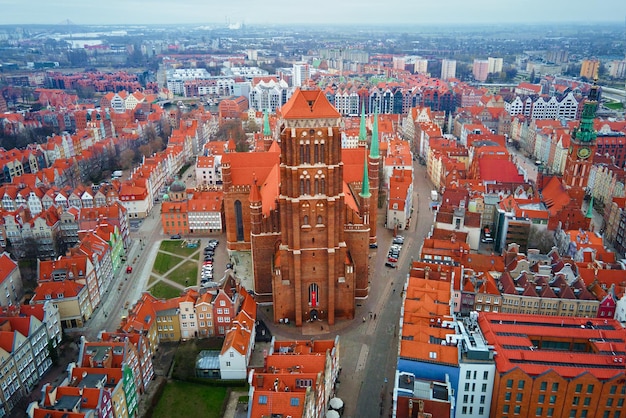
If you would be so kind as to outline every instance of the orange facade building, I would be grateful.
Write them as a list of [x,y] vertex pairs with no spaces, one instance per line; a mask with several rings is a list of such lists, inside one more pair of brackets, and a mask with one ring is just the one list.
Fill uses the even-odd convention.
[[606,319],[490,313],[480,313],[479,325],[488,343],[494,346],[496,367],[491,409],[492,416],[503,417],[592,417],[603,418],[623,416],[626,393],[626,330],[614,319]]

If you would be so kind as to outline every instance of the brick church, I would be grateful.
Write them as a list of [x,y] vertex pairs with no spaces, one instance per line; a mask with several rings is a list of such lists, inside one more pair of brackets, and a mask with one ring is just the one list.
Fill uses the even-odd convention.
[[369,290],[368,271],[369,243],[376,240],[376,205],[378,194],[380,160],[377,129],[373,129],[369,154],[367,148],[341,149],[341,116],[320,90],[297,90],[279,111],[276,129],[271,130],[266,114],[263,132],[265,152],[231,153],[223,156],[222,167],[228,250],[251,251],[254,273],[254,290],[257,302],[273,302],[275,322],[286,317],[300,326],[307,321],[322,320],[331,325],[338,319],[354,319],[356,299],[368,298]]

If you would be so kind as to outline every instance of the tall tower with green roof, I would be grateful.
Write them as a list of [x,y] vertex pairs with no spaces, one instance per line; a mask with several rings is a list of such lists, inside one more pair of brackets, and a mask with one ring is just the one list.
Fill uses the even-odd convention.
[[370,199],[369,219],[370,229],[370,243],[377,243],[377,217],[378,211],[380,164],[381,157],[379,150],[378,116],[378,112],[375,111],[374,115],[369,156],[367,156],[368,164],[368,170],[369,188],[371,196]]
[[360,122],[359,137],[359,143],[362,144],[362,143],[366,143],[367,139],[366,117],[365,114],[365,104],[363,101],[362,105]]
[[264,150],[267,151],[269,150],[272,144],[273,140],[272,133],[269,121],[269,117],[267,109],[264,111],[263,120],[263,136]]
[[593,126],[598,105],[598,87],[595,82],[584,104],[582,115],[578,128],[574,129],[571,135],[568,155],[563,177],[563,183],[566,188],[580,189],[584,190],[587,186],[587,183],[597,146],[596,141],[597,134]]

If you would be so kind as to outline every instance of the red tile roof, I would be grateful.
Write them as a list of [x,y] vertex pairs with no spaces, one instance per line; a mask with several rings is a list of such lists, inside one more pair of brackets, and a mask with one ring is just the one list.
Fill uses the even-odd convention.
[[341,118],[340,114],[330,103],[324,94],[321,90],[306,90],[296,89],[287,103],[278,110],[284,119],[306,119],[329,118]]
[[[604,319],[493,313],[480,313],[479,325],[488,343],[495,346],[496,354],[495,358],[497,371],[502,374],[517,368],[532,376],[537,376],[552,370],[564,378],[573,378],[587,372],[601,381],[624,375],[626,360],[626,330],[614,319]],[[584,349],[572,351],[568,349],[556,350],[552,348],[542,350],[542,341],[558,341],[579,342]]]

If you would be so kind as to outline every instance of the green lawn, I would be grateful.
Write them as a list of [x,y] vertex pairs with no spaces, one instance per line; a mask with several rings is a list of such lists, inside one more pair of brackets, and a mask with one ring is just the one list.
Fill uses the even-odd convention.
[[162,395],[155,409],[153,416],[154,418],[185,417],[190,417],[219,418],[222,406],[226,399],[227,388],[223,387],[213,387],[193,384],[185,382],[173,381],[168,382]]
[[189,248],[185,245],[183,245],[183,240],[166,240],[161,242],[160,249],[161,251],[165,251],[179,255],[185,257],[192,255],[194,252],[198,252],[200,248]]
[[[171,273],[167,277],[167,278],[180,284],[184,286],[191,285],[196,285],[197,281],[198,270],[198,266],[196,262],[187,261],[178,267]],[[188,284],[186,281],[188,278]]]
[[153,271],[161,275],[162,275],[171,269],[183,260],[182,258],[168,254],[159,252],[155,260],[153,267]]
[[167,299],[177,297],[181,295],[181,290],[171,286],[163,282],[158,282],[153,286],[148,289],[151,294],[157,298],[163,298]]

